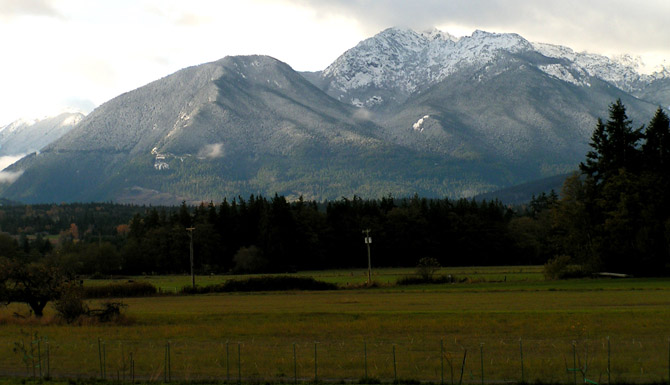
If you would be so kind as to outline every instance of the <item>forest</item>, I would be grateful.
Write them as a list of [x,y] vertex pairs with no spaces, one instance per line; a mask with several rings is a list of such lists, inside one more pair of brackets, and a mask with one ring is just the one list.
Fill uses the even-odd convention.
[[192,206],[168,207],[150,207],[101,203],[46,205],[5,205],[0,208],[0,256],[28,263],[39,262],[61,266],[77,274],[101,275],[186,273],[190,268],[189,252],[191,227],[196,272],[200,274],[282,272],[367,266],[367,254],[363,231],[370,230],[372,265],[382,267],[415,266],[422,257],[434,258],[443,266],[454,266],[546,264],[550,277],[583,276],[603,271],[640,275],[666,275],[670,257],[670,129],[667,115],[660,107],[648,125],[634,128],[620,100],[611,104],[607,121],[598,120],[591,139],[591,149],[577,171],[565,181],[562,191],[542,193],[525,205],[507,206],[498,201],[479,201],[460,199],[385,196],[379,199],[347,198],[323,202],[299,200],[291,201],[280,195],[239,197]]

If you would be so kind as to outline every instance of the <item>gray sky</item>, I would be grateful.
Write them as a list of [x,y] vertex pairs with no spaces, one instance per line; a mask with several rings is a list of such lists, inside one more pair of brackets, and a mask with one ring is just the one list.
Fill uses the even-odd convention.
[[9,0],[0,0],[0,46],[3,52],[0,62],[0,126],[22,117],[30,118],[54,114],[64,109],[80,109],[86,112],[109,99],[188,66],[218,59],[228,55],[267,54],[287,63],[297,70],[322,70],[347,49],[388,27],[399,26],[422,30],[434,27],[458,36],[469,35],[476,29],[494,32],[516,32],[529,40],[565,45],[577,50],[611,55],[627,53],[640,56],[651,68],[666,59],[670,60],[670,1],[666,0],[528,0],[377,0]]

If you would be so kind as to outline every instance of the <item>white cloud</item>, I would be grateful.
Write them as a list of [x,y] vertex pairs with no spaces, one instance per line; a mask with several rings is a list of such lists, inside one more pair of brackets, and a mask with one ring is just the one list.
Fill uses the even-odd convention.
[[62,18],[63,17],[52,4],[52,1],[46,0],[0,0],[0,19],[8,20],[16,17],[27,16],[41,16]]
[[206,158],[210,159],[219,158],[224,156],[224,143],[214,143],[212,144],[208,144],[203,147],[199,151],[197,155],[198,158]]
[[3,170],[8,167],[22,158],[28,154],[18,154],[20,155],[4,156],[0,156],[0,170]]
[[0,171],[0,183],[8,183],[10,184],[15,182],[23,173],[23,171],[18,171],[14,172],[8,171]]

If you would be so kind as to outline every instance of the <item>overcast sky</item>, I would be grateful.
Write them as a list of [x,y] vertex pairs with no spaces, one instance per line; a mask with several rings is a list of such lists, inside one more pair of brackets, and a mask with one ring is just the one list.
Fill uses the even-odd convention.
[[54,114],[66,108],[89,111],[107,100],[185,67],[219,59],[227,55],[267,54],[287,63],[297,70],[320,70],[362,40],[392,26],[408,27],[419,31],[434,27],[458,36],[470,35],[476,28],[492,32],[517,32],[528,40],[565,45],[577,50],[611,55],[627,53],[640,56],[652,66],[670,59],[670,1],[666,0],[371,0],[0,0],[0,126],[22,117],[29,118]]

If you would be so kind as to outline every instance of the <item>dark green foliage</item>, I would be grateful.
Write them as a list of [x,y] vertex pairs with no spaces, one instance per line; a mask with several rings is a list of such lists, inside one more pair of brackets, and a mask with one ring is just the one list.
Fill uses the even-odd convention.
[[195,288],[189,287],[184,287],[181,292],[185,294],[198,294],[209,293],[232,292],[282,291],[288,291],[307,290],[311,291],[330,290],[337,290],[337,285],[317,280],[312,277],[284,276],[263,276],[259,277],[252,277],[244,279],[234,280],[229,280],[221,284]]
[[417,265],[417,272],[416,270],[417,275],[426,280],[432,280],[433,276],[441,267],[437,259],[430,257],[425,257],[420,259]]
[[27,304],[37,317],[42,317],[44,308],[48,302],[58,299],[71,278],[65,271],[57,266],[48,264],[44,262],[28,262],[0,257],[0,301],[7,303],[17,302]]
[[87,286],[83,288],[82,294],[84,298],[116,298],[139,297],[155,295],[157,292],[157,288],[149,282],[128,282],[126,283],[119,283],[103,285]]
[[113,321],[119,319],[122,315],[122,311],[128,306],[120,302],[106,301],[102,303],[102,308],[92,309],[86,315],[97,318],[101,322],[108,322]]
[[544,266],[544,274],[546,279],[556,279],[579,278],[587,275],[582,265],[575,265],[570,256],[564,255],[559,255],[549,260]]
[[579,263],[588,271],[600,271],[646,275],[660,275],[667,274],[670,261],[670,238],[668,234],[670,219],[670,171],[667,166],[670,159],[670,124],[667,116],[660,107],[645,132],[642,128],[635,130],[626,115],[625,108],[619,100],[610,106],[610,119],[605,123],[599,120],[593,135],[591,145],[593,149],[587,156],[586,162],[579,165],[583,175],[568,178],[565,183],[562,197],[554,212],[554,233],[558,246],[557,254],[572,255],[574,263]]
[[625,168],[632,172],[639,171],[641,164],[641,158],[638,143],[643,136],[642,128],[632,129],[632,122],[627,116],[625,108],[620,99],[610,106],[610,118],[605,124],[599,119],[591,139],[592,150],[588,152],[586,162],[580,164],[580,170],[591,178],[597,184],[618,172],[621,168]]
[[82,285],[78,282],[69,282],[64,288],[59,299],[55,300],[53,305],[58,316],[65,320],[67,323],[71,323],[78,319],[89,312],[89,309],[84,300],[84,290]]
[[436,276],[426,277],[419,275],[417,276],[406,276],[399,279],[395,282],[399,285],[408,285],[431,284],[436,284],[453,283],[455,279],[453,276]]

